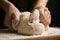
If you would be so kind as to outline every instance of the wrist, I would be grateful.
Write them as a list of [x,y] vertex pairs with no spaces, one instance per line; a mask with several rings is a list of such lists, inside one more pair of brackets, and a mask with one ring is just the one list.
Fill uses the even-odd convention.
[[36,7],[34,8],[40,10],[41,9],[45,9],[47,7],[43,6],[39,6],[41,7]]

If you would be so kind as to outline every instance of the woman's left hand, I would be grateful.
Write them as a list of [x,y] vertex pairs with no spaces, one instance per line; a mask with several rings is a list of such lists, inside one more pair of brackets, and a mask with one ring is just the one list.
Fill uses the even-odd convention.
[[51,22],[51,16],[50,12],[47,7],[42,7],[40,8],[39,9],[40,15],[39,19],[40,17],[40,22],[41,22],[45,25],[49,25]]

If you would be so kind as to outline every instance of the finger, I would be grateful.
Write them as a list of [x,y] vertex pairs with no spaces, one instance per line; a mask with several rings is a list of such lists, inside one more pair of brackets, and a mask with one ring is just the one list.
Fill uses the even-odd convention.
[[41,7],[41,9],[39,9],[40,17],[39,15],[40,20],[44,19],[44,11]]
[[50,20],[51,18],[51,14],[49,10],[48,9],[48,13]]
[[6,27],[7,26],[9,25],[10,18],[11,19],[8,14],[6,14],[4,23]]
[[40,15],[43,15],[44,13],[44,9],[42,8],[39,9]]
[[44,14],[44,9],[42,7],[40,10],[39,8],[40,17],[39,17],[42,23],[43,22],[44,22],[45,17]]
[[[12,16],[12,21],[11,25],[12,23],[12,28],[15,30],[17,30],[18,27],[17,27],[19,24],[20,19],[19,21],[18,18],[20,16],[13,14],[12,14],[11,18]],[[18,17],[17,18],[17,16],[18,16]]]
[[15,15],[14,12],[11,16],[11,18],[14,22],[15,25],[18,25],[19,21],[18,15]]
[[48,17],[50,20],[51,22],[51,15],[49,10],[47,11],[49,16]]
[[45,12],[45,16],[46,22],[48,22],[49,25],[51,21],[51,17],[50,12],[46,7]]

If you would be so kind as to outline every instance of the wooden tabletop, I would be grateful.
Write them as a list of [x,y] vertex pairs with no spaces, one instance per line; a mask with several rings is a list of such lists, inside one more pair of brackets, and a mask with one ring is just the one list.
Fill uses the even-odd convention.
[[0,40],[60,40],[60,28],[51,28],[50,26],[49,30],[46,31],[40,35],[34,35],[26,36],[28,35],[23,35],[16,33],[11,32],[7,29],[0,29]]

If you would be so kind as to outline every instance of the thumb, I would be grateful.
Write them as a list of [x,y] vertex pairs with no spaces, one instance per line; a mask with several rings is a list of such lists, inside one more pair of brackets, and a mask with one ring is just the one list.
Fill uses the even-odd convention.
[[11,18],[16,26],[18,25],[19,21],[19,19],[14,15],[16,14],[12,13]]
[[39,17],[41,20],[44,19],[44,9],[42,8],[40,8],[39,11],[40,16]]

